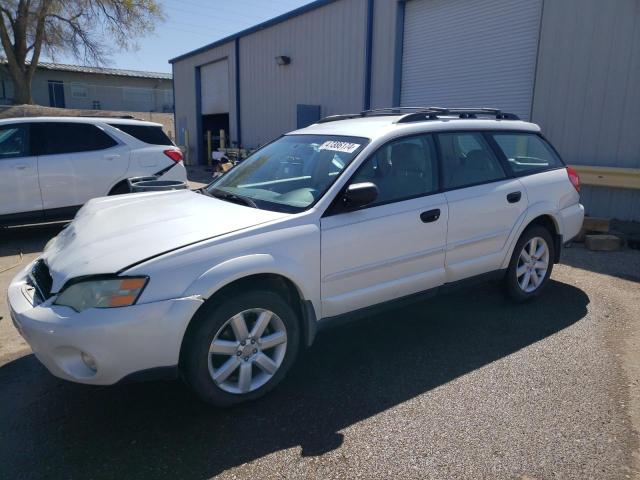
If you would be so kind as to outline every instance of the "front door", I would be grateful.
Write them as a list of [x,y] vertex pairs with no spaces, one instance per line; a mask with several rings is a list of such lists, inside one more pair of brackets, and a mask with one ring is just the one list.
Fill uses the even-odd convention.
[[42,206],[42,200],[38,180],[37,157],[31,154],[29,146],[29,123],[17,123],[15,124],[7,124],[0,126],[0,216],[15,214],[27,214],[36,218],[41,214]]
[[525,189],[518,179],[508,178],[502,165],[490,146],[484,134],[480,132],[440,133],[438,139],[441,151],[443,171],[442,179],[449,208],[446,261],[447,283],[499,269],[504,258],[507,241],[511,232],[526,209],[528,202]]
[[437,164],[433,139],[428,135],[419,135],[396,140],[384,146],[364,162],[349,183],[373,182],[379,189],[378,198],[370,205],[355,211],[329,214],[321,219],[321,279],[322,317],[330,317],[440,286],[444,280],[444,256],[447,228],[448,208],[444,195],[438,192]]

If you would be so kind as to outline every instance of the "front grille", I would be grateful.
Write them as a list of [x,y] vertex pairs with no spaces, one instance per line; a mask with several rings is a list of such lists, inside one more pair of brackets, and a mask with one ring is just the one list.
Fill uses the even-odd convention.
[[47,299],[51,296],[51,292],[53,280],[50,274],[49,269],[44,260],[40,259],[33,266],[29,276],[37,292],[43,301]]

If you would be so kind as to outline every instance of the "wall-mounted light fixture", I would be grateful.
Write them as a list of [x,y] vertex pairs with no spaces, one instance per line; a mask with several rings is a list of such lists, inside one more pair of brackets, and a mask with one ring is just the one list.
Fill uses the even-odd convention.
[[291,62],[291,58],[288,56],[276,56],[275,59],[277,64],[281,66],[289,65]]

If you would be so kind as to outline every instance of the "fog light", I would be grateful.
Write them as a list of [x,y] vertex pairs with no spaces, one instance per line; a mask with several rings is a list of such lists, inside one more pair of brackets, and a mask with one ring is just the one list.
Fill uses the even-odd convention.
[[87,367],[94,372],[96,372],[97,368],[95,360],[92,356],[85,352],[82,352],[81,355],[82,360]]

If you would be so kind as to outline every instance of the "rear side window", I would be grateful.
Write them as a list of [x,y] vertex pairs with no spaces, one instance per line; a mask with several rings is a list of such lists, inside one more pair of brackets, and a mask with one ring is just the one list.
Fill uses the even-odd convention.
[[442,155],[444,189],[458,188],[500,180],[507,177],[498,159],[480,132],[466,132],[464,133],[455,133],[439,134],[438,138]]
[[507,159],[509,166],[515,174],[532,172],[546,170],[563,166],[557,155],[544,139],[535,134],[517,133],[497,133],[492,136]]
[[46,155],[60,154],[102,150],[115,146],[117,142],[97,126],[91,124],[75,123],[53,122],[38,124],[35,129],[34,144],[38,149],[40,155]]
[[111,126],[120,130],[147,144],[158,145],[173,145],[171,140],[159,126],[138,125],[126,124],[110,124]]
[[27,125],[14,125],[10,126],[0,126],[0,159],[27,156],[29,151],[28,146],[28,129]]

